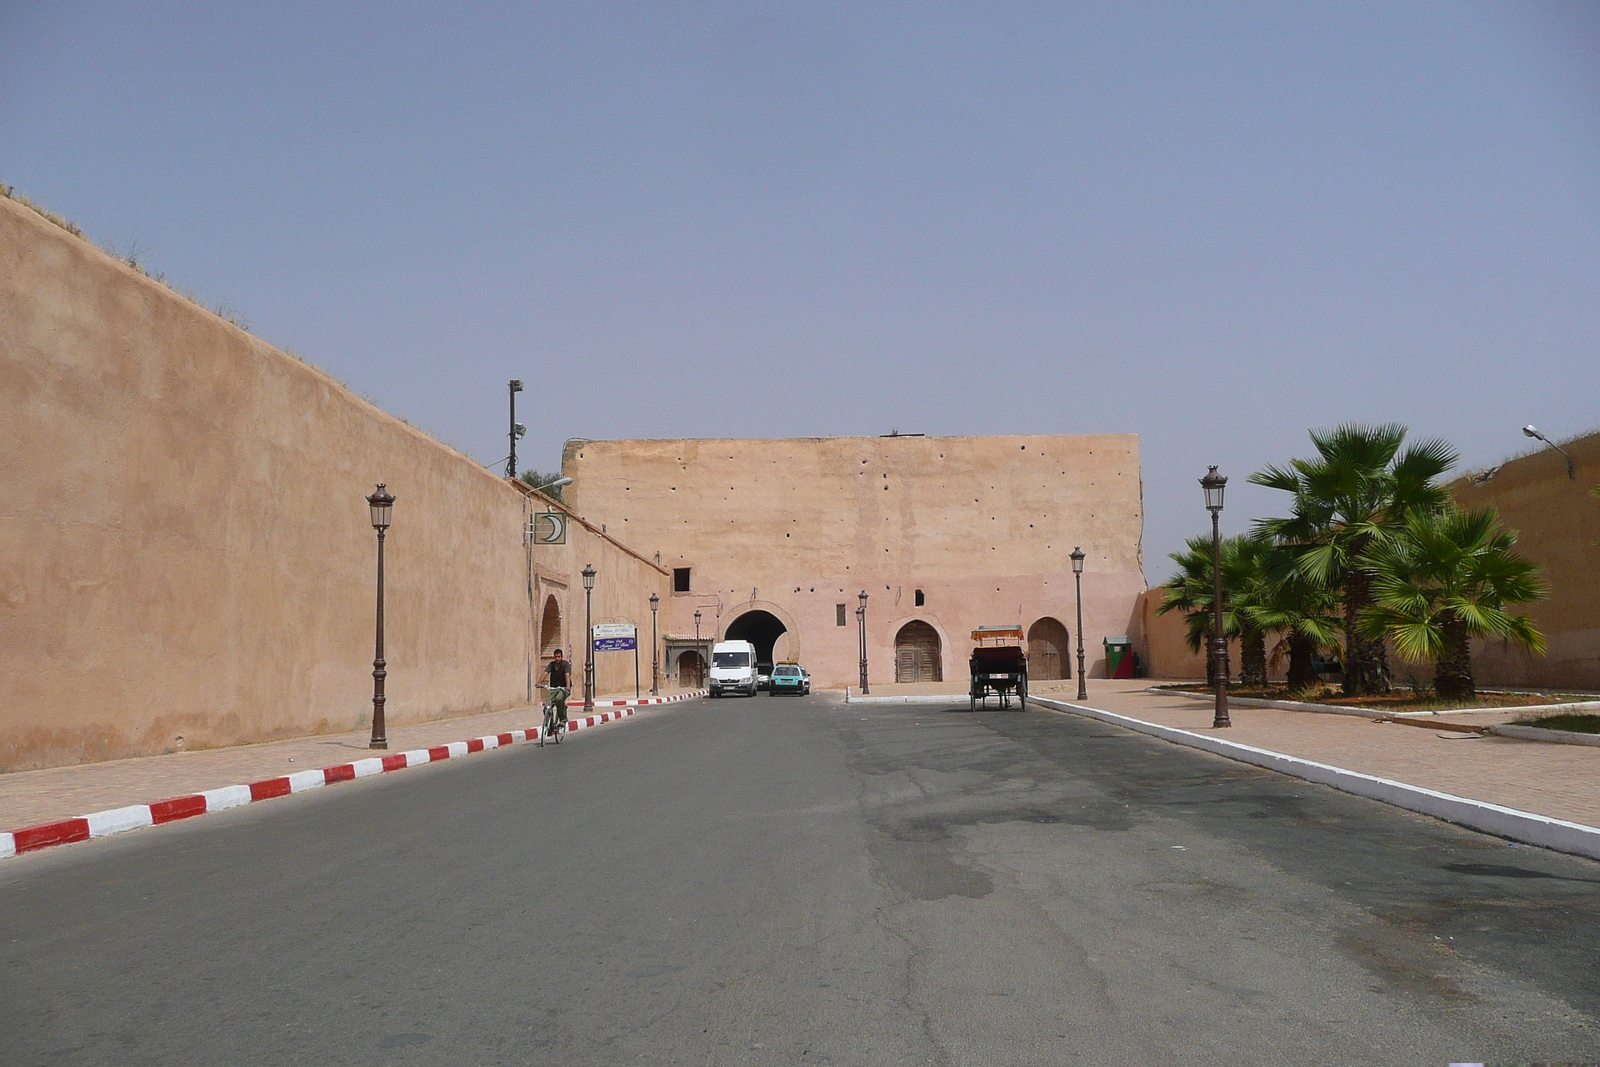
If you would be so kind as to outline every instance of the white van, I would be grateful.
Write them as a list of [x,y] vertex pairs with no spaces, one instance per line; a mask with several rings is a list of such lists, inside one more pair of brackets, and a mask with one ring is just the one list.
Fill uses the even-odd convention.
[[753,697],[757,694],[759,680],[755,648],[750,641],[735,640],[716,643],[713,648],[709,676],[709,696],[716,697],[737,692]]

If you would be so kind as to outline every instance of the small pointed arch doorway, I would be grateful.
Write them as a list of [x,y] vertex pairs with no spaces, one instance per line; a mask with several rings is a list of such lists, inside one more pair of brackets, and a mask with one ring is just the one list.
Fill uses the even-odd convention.
[[1027,637],[1028,669],[1030,681],[1066,679],[1072,677],[1068,653],[1069,647],[1068,632],[1062,623],[1052,617],[1042,617],[1030,627]]
[[561,611],[556,597],[552,594],[547,597],[542,613],[540,632],[540,658],[547,660],[552,657],[555,649],[561,646]]
[[705,663],[698,651],[688,650],[681,653],[677,661],[678,686],[686,688],[703,688],[705,684]]
[[942,681],[942,652],[939,634],[933,626],[923,620],[912,620],[900,628],[895,637],[895,683],[936,682]]

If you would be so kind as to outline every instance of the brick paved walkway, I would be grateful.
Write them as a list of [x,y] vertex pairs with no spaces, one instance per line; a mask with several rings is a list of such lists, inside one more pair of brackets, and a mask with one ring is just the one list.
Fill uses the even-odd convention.
[[[351,733],[321,735],[241,746],[0,774],[0,832],[138,803],[144,803],[348,762],[374,754],[368,749],[369,730]],[[539,725],[540,708],[534,707],[387,728],[389,753],[418,749]],[[569,705],[569,715],[579,717],[582,704],[580,699]],[[644,713],[673,708],[676,704],[639,709]],[[632,691],[599,699],[632,699]],[[663,688],[662,696],[673,696],[681,690]]]
[[[1187,697],[1147,692],[1152,681],[1115,682],[1089,679],[1089,706],[1154,723],[1220,736],[1231,741],[1464,797],[1592,826],[1600,826],[1600,748],[1520,741],[1506,738],[1453,734],[1406,725],[1380,724],[1358,717],[1233,706],[1230,710],[1232,729],[1212,731],[1212,704]],[[1442,719],[1479,725],[1508,717],[1476,714],[1454,718],[1445,713]]]

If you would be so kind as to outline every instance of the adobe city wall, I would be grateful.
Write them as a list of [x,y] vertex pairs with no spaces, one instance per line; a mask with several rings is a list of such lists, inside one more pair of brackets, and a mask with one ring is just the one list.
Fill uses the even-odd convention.
[[1589,492],[1600,480],[1600,432],[1562,445],[1574,460],[1578,477],[1570,479],[1562,456],[1548,449],[1507,461],[1487,478],[1457,480],[1448,487],[1458,504],[1465,508],[1494,506],[1507,527],[1519,532],[1517,550],[1539,565],[1551,591],[1548,599],[1513,609],[1530,615],[1549,642],[1549,655],[1540,658],[1496,640],[1477,640],[1473,648],[1473,669],[1479,685],[1527,687],[1566,687],[1600,691],[1600,545],[1600,501]]
[[[0,449],[6,457],[6,491],[0,495],[0,770],[14,770],[357,728],[370,721],[376,543],[364,498],[380,480],[398,497],[387,541],[387,719],[398,724],[525,703],[529,668],[541,651],[543,608],[554,597],[560,612],[555,638],[566,648],[582,631],[583,590],[576,571],[589,561],[598,568],[594,617],[648,622],[648,595],[667,595],[666,573],[615,540],[573,523],[569,545],[525,549],[521,529],[532,504],[515,486],[354,395],[326,375],[251,336],[9,200],[0,199]],[[600,691],[632,689],[633,661],[615,653],[598,659]]]
[[[788,629],[776,655],[799,658],[820,686],[855,685],[858,672],[857,593],[867,591],[869,681],[876,686],[895,682],[895,637],[908,622],[923,620],[938,632],[944,681],[965,682],[971,630],[981,625],[1059,621],[1075,642],[1074,582],[1068,554],[1079,544],[1088,555],[1083,581],[1085,642],[1092,673],[1103,673],[1102,637],[1137,632],[1136,601],[1145,588],[1141,560],[1142,508],[1138,440],[1133,434],[1036,436],[572,441],[565,449],[562,472],[576,479],[567,496],[576,512],[606,516],[611,528],[644,550],[659,550],[666,567],[691,569],[691,590],[672,594],[662,614],[672,636],[693,635],[693,611],[702,611],[702,633],[714,638],[748,610],[768,611]],[[839,604],[845,604],[845,625],[838,625]]]

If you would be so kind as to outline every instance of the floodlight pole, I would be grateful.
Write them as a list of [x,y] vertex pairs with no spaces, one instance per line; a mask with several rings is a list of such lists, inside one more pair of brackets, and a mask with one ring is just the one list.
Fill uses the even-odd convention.
[[508,435],[510,447],[506,470],[506,478],[513,478],[517,477],[516,466],[516,456],[517,426],[515,415],[515,398],[517,393],[523,390],[523,381],[512,379],[508,384],[510,413]]

